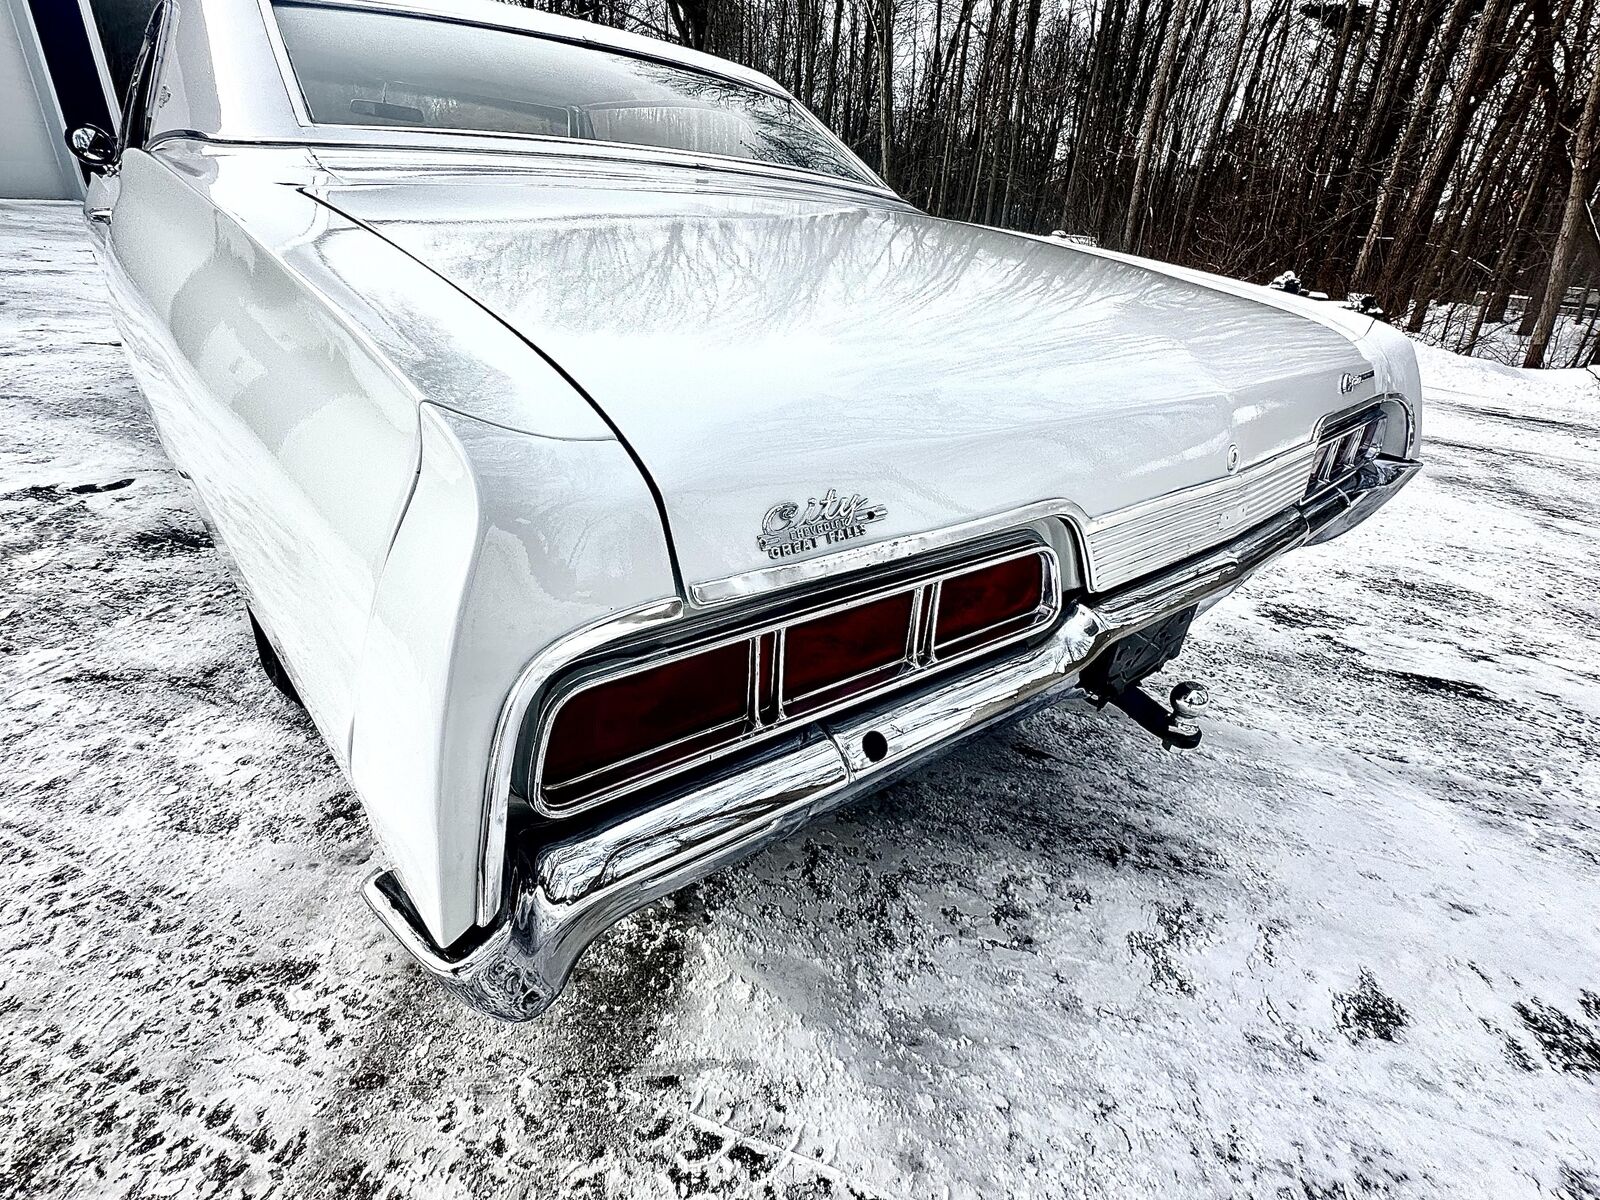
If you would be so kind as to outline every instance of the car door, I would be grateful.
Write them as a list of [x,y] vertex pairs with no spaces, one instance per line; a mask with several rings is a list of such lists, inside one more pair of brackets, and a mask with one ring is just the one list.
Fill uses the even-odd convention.
[[359,257],[372,236],[306,194],[311,158],[298,148],[232,147],[166,134],[147,144],[152,96],[160,96],[171,24],[195,13],[169,1],[153,15],[130,85],[115,161],[96,178],[86,204],[113,294],[114,307],[130,360],[168,455],[193,485],[259,622],[278,650],[308,711],[341,762],[347,758],[354,683],[379,575],[416,474],[420,442],[416,394],[328,295],[338,265]]

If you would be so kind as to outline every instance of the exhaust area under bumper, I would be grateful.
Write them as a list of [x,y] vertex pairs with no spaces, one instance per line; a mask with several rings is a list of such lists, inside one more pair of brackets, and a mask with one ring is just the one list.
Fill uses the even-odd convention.
[[1410,480],[1422,464],[1380,459],[1362,468],[1352,480],[1260,524],[1233,541],[1123,588],[1068,605],[1048,640],[965,677],[831,719],[690,790],[562,838],[559,826],[540,826],[552,840],[512,839],[508,866],[509,894],[499,922],[468,950],[448,954],[431,944],[390,872],[377,872],[366,881],[365,896],[377,914],[427,971],[472,1006],[503,1020],[526,1020],[545,1010],[558,995],[585,946],[622,917],[798,830],[817,817],[916,768],[970,736],[1082,692],[1078,676],[1102,651],[1120,639],[1179,611],[1220,597],[1270,561],[1297,547],[1327,541],[1364,520]]

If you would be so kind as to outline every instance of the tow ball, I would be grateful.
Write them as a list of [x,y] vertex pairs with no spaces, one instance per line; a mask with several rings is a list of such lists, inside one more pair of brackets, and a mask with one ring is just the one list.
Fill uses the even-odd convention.
[[1169,697],[1170,709],[1136,684],[1114,693],[1095,696],[1097,706],[1114,705],[1154,736],[1168,749],[1193,749],[1200,744],[1202,737],[1200,722],[1209,704],[1209,693],[1205,686],[1196,682],[1184,681],[1174,686]]

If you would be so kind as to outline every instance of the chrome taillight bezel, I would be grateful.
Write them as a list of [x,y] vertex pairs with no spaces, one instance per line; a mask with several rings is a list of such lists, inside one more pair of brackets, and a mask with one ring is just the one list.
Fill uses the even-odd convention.
[[[580,663],[556,681],[529,714],[537,713],[526,777],[526,798],[540,816],[564,819],[606,805],[784,735],[793,734],[840,711],[864,704],[929,676],[990,655],[1039,635],[1053,625],[1063,606],[1061,566],[1053,547],[1029,534],[879,583],[864,583],[859,590],[828,589],[828,598],[811,603],[800,601],[777,613],[720,626],[665,647],[613,648],[589,663]],[[565,803],[551,797],[544,783],[544,764],[552,732],[562,707],[578,694],[648,669],[742,642],[751,645],[751,695],[741,730],[722,744]],[[813,695],[783,697],[784,633],[799,624],[907,593],[913,594],[905,656],[872,687],[790,714],[774,698],[797,702]],[[1007,622],[999,637],[935,653],[932,643],[940,585],[947,580],[1033,555],[1042,561],[1041,601],[1033,611]],[[568,791],[585,780],[655,756],[671,746],[659,746],[561,785]],[[836,681],[820,691],[836,690],[845,681]]]

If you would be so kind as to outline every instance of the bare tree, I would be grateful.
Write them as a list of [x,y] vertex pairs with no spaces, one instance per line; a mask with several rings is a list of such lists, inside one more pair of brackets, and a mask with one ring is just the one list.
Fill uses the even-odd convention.
[[1176,8],[1168,15],[1166,35],[1160,59],[1154,71],[1154,84],[1146,98],[1143,122],[1138,141],[1136,162],[1122,237],[1122,247],[1131,250],[1137,249],[1137,241],[1144,217],[1145,194],[1158,130],[1172,80],[1178,65],[1177,53],[1180,37],[1192,0],[1176,0]]
[[894,0],[868,0],[867,15],[876,42],[879,148],[878,163],[881,176],[892,184],[894,80],[895,57],[894,32],[895,15]]
[[1600,60],[1592,65],[1586,100],[1573,145],[1565,209],[1552,258],[1543,299],[1524,363],[1526,367],[1542,367],[1564,301],[1580,239],[1585,230],[1593,234],[1595,226],[1587,204],[1594,185],[1597,137],[1600,133]]
[[1513,295],[1534,294],[1523,321],[1532,361],[1592,357],[1599,335],[1577,333],[1593,317],[1586,307],[1568,337],[1561,303],[1568,287],[1600,285],[1600,256],[1581,252],[1592,232],[1587,203],[1600,179],[1591,101],[1600,42],[1600,0],[541,0],[539,0],[554,11],[666,37],[752,66],[782,82],[906,198],[936,214],[1034,230],[1058,228],[1208,270],[1264,281],[1290,266],[1325,290],[1375,290],[1386,307],[1415,326],[1442,312],[1453,344],[1478,350],[1505,345],[1512,330],[1500,331]]

